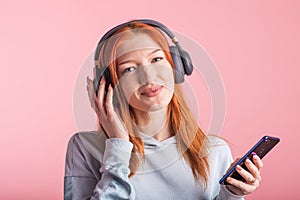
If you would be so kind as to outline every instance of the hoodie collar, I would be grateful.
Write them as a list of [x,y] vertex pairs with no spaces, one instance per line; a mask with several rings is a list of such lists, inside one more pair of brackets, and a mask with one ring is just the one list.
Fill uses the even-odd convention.
[[161,147],[171,144],[176,144],[177,142],[175,136],[172,136],[162,141],[159,141],[152,137],[144,133],[140,132],[141,137],[144,143],[144,147],[147,148],[152,148]]

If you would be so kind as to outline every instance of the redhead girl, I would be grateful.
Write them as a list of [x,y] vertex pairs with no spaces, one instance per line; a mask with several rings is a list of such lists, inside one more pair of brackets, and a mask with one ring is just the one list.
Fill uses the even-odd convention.
[[180,84],[177,83],[175,74],[177,70],[174,66],[174,57],[170,51],[169,43],[162,30],[141,20],[135,20],[118,27],[102,44],[96,56],[98,70],[105,71],[105,75],[100,77],[99,86],[88,78],[87,85],[90,102],[98,117],[99,127],[97,131],[78,132],[69,141],[66,159],[66,166],[64,186],[64,199],[68,200],[97,199],[124,199],[157,200],[186,199],[190,200],[211,199],[240,199],[257,189],[261,180],[260,172],[262,168],[262,162],[257,155],[246,162],[247,170],[237,166],[237,171],[245,180],[244,182],[231,178],[227,179],[228,185],[220,185],[219,181],[233,162],[229,147],[222,139],[205,133],[200,129],[187,104]]

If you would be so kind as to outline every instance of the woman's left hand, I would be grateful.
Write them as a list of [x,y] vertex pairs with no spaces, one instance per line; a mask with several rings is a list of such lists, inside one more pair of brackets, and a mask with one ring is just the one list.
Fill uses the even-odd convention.
[[251,193],[258,188],[262,179],[260,173],[261,170],[263,166],[262,160],[256,155],[254,155],[252,159],[252,161],[248,158],[245,162],[245,164],[249,171],[248,171],[244,169],[240,166],[239,165],[236,167],[236,171],[246,180],[244,182],[233,178],[229,177],[225,180],[231,184],[226,186],[230,191],[237,195],[246,195]]

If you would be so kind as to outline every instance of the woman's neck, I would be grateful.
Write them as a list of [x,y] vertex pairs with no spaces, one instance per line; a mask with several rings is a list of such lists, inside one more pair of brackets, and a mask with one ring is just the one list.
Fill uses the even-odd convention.
[[137,121],[138,127],[138,128],[141,132],[150,136],[159,141],[162,141],[172,136],[169,125],[166,122],[167,118],[166,117],[166,108],[155,111],[143,112],[144,111],[135,110],[135,116]]

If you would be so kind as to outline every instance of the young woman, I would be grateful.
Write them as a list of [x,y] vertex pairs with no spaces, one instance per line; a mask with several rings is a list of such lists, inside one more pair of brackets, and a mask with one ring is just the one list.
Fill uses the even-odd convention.
[[[261,180],[260,171],[262,167],[262,162],[258,156],[254,156],[253,161],[248,160],[246,164],[248,171],[240,167],[236,169],[245,180],[244,182],[230,178],[226,179],[229,185],[220,185],[218,181],[224,174],[232,162],[231,152],[228,146],[222,139],[205,134],[198,126],[186,102],[180,85],[176,80],[178,76],[177,61],[170,49],[168,42],[162,30],[141,20],[135,20],[114,28],[106,40],[101,41],[101,48],[96,52],[97,64],[101,70],[107,68],[101,79],[99,89],[88,77],[88,94],[99,121],[99,130],[92,132],[79,132],[70,139],[66,157],[66,164],[64,194],[65,199],[139,199],[143,200],[152,199],[240,199],[257,189]],[[179,55],[183,51],[179,49]]]

